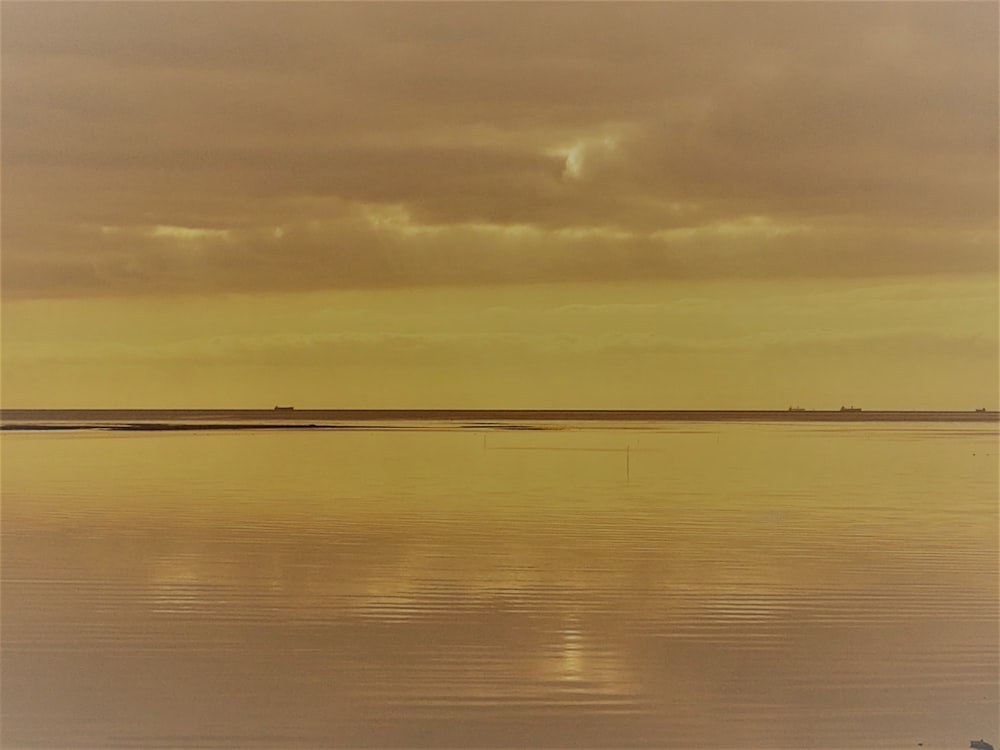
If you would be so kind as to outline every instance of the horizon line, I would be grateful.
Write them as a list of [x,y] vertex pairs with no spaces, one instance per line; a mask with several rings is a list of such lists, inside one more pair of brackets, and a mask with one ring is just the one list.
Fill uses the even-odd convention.
[[842,407],[835,409],[809,409],[793,407],[781,409],[462,409],[422,408],[417,409],[383,408],[377,409],[351,408],[327,409],[274,407],[262,408],[0,408],[0,426],[43,424],[47,422],[65,422],[88,421],[102,423],[125,422],[148,423],[155,419],[163,421],[194,421],[205,425],[227,421],[273,423],[279,420],[301,425],[309,421],[463,421],[613,421],[644,422],[667,421],[780,421],[799,422],[822,421],[853,422],[896,421],[1000,422],[1000,411],[983,407],[956,410],[928,409],[864,409],[856,407]]
[[371,412],[380,413],[405,412],[434,413],[438,412],[457,413],[501,412],[528,413],[707,413],[715,412],[734,413],[810,413],[824,412],[841,413],[983,413],[997,412],[997,409],[984,407],[944,408],[881,408],[859,407],[852,404],[838,407],[754,407],[750,408],[694,407],[679,408],[667,407],[366,407],[317,407],[281,406],[259,407],[231,406],[194,407],[186,406],[129,406],[125,407],[85,406],[61,407],[37,406],[0,406],[0,413],[33,411],[64,412],[72,411],[109,412],[136,411],[176,411],[199,412],[225,411],[298,413],[311,412]]

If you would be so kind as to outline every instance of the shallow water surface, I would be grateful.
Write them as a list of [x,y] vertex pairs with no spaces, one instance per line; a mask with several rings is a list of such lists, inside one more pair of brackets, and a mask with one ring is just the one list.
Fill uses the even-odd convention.
[[996,424],[538,424],[539,430],[427,423],[329,431],[21,432],[3,435],[2,598],[2,747],[296,748],[301,747],[489,747],[851,748],[968,747],[969,739],[998,739],[998,465]]

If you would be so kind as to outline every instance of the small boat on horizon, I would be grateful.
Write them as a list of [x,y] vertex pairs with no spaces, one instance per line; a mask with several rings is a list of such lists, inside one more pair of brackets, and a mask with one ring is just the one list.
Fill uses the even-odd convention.
[[806,411],[805,408],[796,406],[789,406],[788,409],[789,412],[802,412]]
[[974,410],[978,413],[984,413],[988,410],[984,407],[982,408],[977,408]]
[[294,406],[283,406],[275,405],[274,407],[274,411],[292,411],[294,410]]
[[853,413],[854,412],[860,412],[863,410],[859,407],[849,406],[851,407],[844,406],[840,406],[840,412],[845,412],[845,413],[849,412]]

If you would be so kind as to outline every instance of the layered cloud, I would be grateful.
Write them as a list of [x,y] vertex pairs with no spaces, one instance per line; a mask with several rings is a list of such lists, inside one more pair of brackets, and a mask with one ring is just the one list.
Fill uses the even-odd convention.
[[3,6],[3,292],[10,297],[389,287],[633,279],[806,278],[995,273],[997,266],[997,7],[993,4],[355,4],[171,3],[63,4],[14,3]]

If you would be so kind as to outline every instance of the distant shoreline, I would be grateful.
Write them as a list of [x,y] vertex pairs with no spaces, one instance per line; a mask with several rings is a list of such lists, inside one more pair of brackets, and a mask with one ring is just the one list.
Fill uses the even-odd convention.
[[94,429],[130,431],[236,430],[259,429],[359,429],[364,425],[337,423],[406,422],[445,422],[486,429],[504,427],[504,422],[786,422],[935,422],[998,423],[1000,411],[942,411],[738,410],[601,410],[391,409],[276,410],[168,409],[2,409],[0,413],[0,431]]

